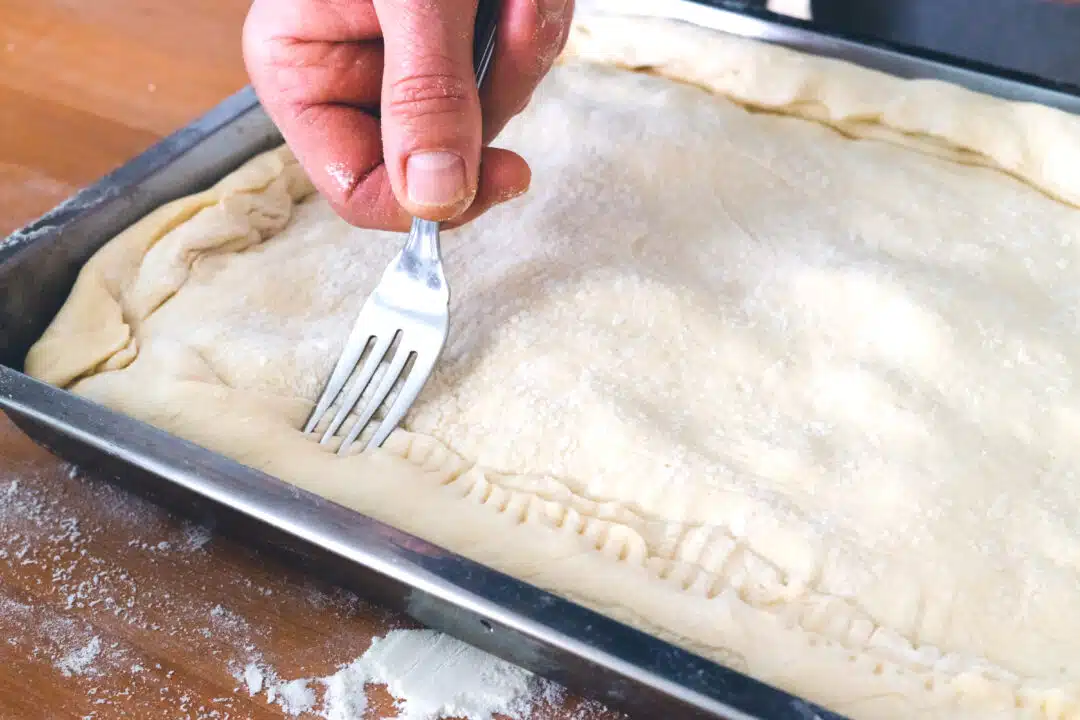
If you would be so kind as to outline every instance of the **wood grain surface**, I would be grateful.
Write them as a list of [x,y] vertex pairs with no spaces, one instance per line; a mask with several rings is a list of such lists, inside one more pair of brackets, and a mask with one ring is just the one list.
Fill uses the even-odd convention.
[[[241,670],[250,665],[273,670],[281,681],[325,676],[365,652],[374,637],[410,623],[278,565],[241,546],[186,523],[95,478],[93,468],[69,468],[25,438],[7,419],[0,416],[0,719],[77,718],[271,718],[287,716],[280,703],[269,703],[265,692],[252,696]],[[238,47],[246,0],[1,0],[0,5],[0,236],[17,228],[189,121],[247,83]],[[599,706],[555,694],[533,711],[533,718],[598,720],[618,717]],[[383,688],[371,687],[367,718],[394,717],[393,699]]]

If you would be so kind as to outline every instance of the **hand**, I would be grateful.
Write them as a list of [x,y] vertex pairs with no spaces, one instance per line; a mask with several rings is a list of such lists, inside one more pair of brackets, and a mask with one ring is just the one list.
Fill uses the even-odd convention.
[[574,0],[503,0],[494,60],[480,99],[476,90],[471,49],[477,0],[254,0],[244,27],[243,46],[248,73],[259,98],[317,188],[347,222],[369,229],[407,230],[412,215],[459,225],[528,190],[531,173],[524,159],[509,151],[486,147],[512,117],[522,111],[567,40]]

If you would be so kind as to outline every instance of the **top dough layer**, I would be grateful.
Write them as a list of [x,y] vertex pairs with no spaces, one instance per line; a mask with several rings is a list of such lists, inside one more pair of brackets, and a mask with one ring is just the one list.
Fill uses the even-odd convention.
[[402,238],[352,229],[333,216],[284,147],[257,158],[209,191],[165,206],[120,235],[88,262],[63,310],[26,359],[29,372],[854,717],[1080,717],[1080,464],[1076,268],[1080,258],[1080,119],[1039,106],[1009,104],[938,83],[904,80],[664,21],[596,17],[579,20],[564,60],[501,140],[531,160],[537,181],[532,193],[445,237],[454,323],[444,360],[405,424],[383,451],[340,459],[324,452],[298,431],[364,299]]

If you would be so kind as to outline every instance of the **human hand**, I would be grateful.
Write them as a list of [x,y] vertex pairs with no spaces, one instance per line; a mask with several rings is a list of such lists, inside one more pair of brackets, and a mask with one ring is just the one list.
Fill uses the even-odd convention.
[[524,159],[510,151],[486,147],[512,117],[522,111],[567,40],[574,0],[502,0],[494,60],[481,94],[477,93],[472,55],[476,0],[254,0],[244,27],[243,51],[250,78],[262,103],[317,188],[345,220],[359,227],[406,231],[413,216],[460,225],[527,190],[531,173]]

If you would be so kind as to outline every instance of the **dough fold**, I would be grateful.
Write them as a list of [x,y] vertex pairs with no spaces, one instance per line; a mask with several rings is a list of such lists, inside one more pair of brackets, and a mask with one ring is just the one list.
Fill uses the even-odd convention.
[[1045,107],[1004,102],[940,83],[911,81],[667,21],[596,15],[577,19],[564,58],[500,140],[530,160],[536,179],[531,193],[444,237],[445,260],[453,293],[451,338],[439,368],[399,432],[379,451],[339,459],[299,431],[363,301],[402,242],[399,235],[356,230],[336,218],[284,146],[260,156],[203,193],[168,204],[117,236],[86,264],[64,308],[25,359],[28,373],[856,718],[1080,718],[1080,449],[1074,441],[1080,418],[1077,268],[1080,256],[1080,119]]

